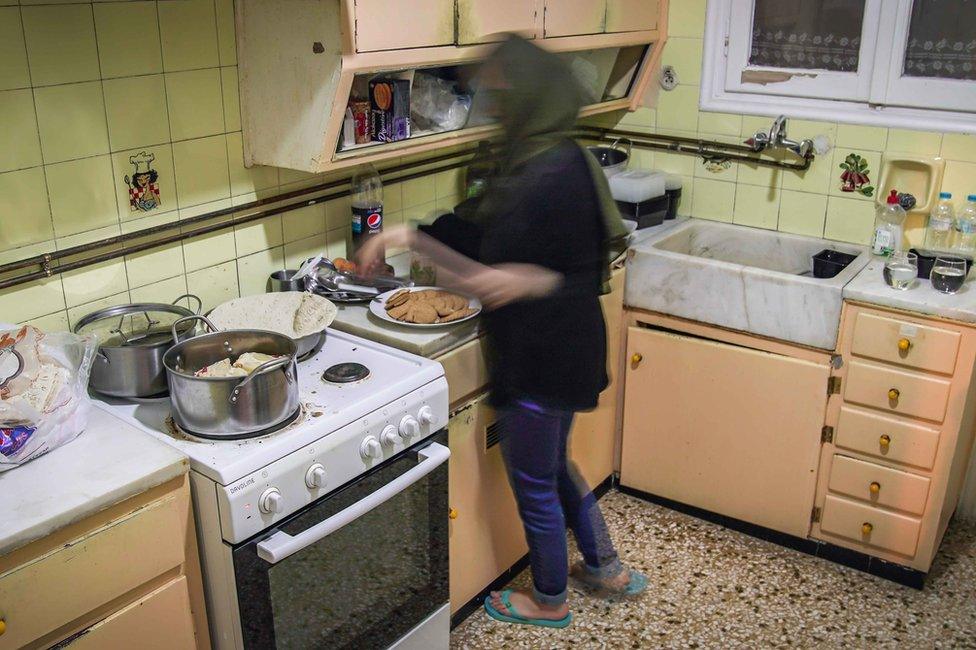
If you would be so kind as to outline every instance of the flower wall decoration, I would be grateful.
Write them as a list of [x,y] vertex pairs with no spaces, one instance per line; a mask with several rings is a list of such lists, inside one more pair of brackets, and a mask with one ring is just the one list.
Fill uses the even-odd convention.
[[843,171],[840,177],[842,183],[841,190],[845,192],[856,192],[868,197],[872,197],[875,188],[870,183],[868,164],[866,160],[856,153],[850,153],[839,166]]

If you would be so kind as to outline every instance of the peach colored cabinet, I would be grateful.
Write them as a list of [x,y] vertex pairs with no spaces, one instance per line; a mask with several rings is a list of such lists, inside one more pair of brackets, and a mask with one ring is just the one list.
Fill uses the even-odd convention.
[[624,486],[800,537],[808,536],[830,369],[826,359],[822,362],[643,327],[630,327],[627,334],[627,356],[620,483]]
[[619,32],[657,29],[659,14],[659,0],[606,0],[606,15],[605,32]]
[[607,0],[544,0],[544,33],[546,38],[576,35],[597,34],[605,31]]
[[356,51],[361,52],[427,47],[453,44],[455,39],[454,21],[455,4],[453,0],[355,0],[355,33]]
[[462,45],[491,42],[499,40],[499,34],[506,32],[516,32],[528,38],[536,38],[539,31],[541,8],[541,0],[494,0],[487,2],[480,0],[457,0],[457,44]]
[[928,571],[960,495],[971,451],[976,414],[976,399],[972,395],[976,349],[976,329],[968,325],[846,302],[843,311],[839,347],[842,362],[836,374],[842,385],[837,394],[831,395],[826,418],[826,443],[822,449],[812,536],[924,572]]

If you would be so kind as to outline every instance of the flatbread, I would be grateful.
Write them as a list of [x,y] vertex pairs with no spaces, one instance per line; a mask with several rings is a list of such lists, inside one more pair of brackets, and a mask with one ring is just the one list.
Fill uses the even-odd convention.
[[226,302],[216,307],[209,315],[210,320],[220,329],[261,329],[276,332],[295,339],[322,331],[334,321],[338,311],[336,305],[324,297],[306,292],[276,292],[241,297]]

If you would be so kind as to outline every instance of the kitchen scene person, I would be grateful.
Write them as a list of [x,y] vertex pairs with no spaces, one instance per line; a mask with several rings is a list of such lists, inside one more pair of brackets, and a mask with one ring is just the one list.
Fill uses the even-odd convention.
[[599,298],[609,276],[608,255],[611,243],[623,239],[624,227],[604,177],[596,162],[570,137],[584,96],[569,67],[558,57],[513,34],[499,46],[479,71],[477,101],[503,125],[504,136],[484,193],[419,231],[401,226],[367,239],[357,256],[367,273],[380,270],[384,248],[407,247],[429,258],[436,266],[438,284],[477,296],[486,307],[481,319],[488,343],[492,402],[500,416],[503,456],[528,541],[533,589],[492,592],[483,605],[491,617],[506,622],[565,628],[572,620],[568,599],[569,566],[566,527],[572,530],[584,561],[572,568],[572,576],[580,585],[604,595],[635,595],[646,589],[647,577],[624,566],[616,551],[597,503],[567,457],[568,436],[575,412],[596,408],[599,394],[608,384],[605,328]]

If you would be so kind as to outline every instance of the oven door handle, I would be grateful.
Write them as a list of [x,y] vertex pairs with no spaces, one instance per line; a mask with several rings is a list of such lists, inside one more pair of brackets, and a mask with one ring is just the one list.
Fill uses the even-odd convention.
[[257,556],[270,563],[274,564],[315,543],[362,516],[401,493],[433,471],[449,459],[450,451],[446,446],[434,442],[417,452],[422,461],[416,466],[361,500],[297,535],[293,536],[279,530],[269,537],[257,544]]

